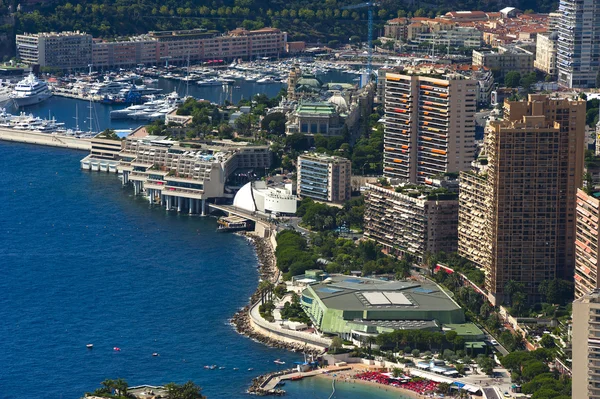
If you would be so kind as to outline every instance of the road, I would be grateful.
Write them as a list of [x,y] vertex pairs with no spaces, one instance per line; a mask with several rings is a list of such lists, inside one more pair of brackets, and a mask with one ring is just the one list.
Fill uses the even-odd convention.
[[499,396],[494,388],[483,388],[482,390],[486,399],[501,399],[501,397]]

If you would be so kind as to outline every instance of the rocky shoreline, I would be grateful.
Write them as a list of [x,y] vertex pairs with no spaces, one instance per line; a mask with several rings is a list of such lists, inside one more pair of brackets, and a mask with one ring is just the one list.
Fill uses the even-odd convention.
[[[295,352],[305,352],[308,354],[318,355],[322,353],[318,350],[309,348],[302,344],[285,342],[265,336],[254,331],[251,326],[249,313],[250,307],[260,299],[260,293],[257,289],[250,299],[250,303],[236,313],[230,320],[231,323],[235,328],[237,332],[259,342],[271,347],[286,349]],[[252,243],[255,247],[258,259],[258,267],[260,278],[271,282],[275,284],[278,282],[280,273],[276,266],[275,256],[271,246],[267,239],[248,234],[244,234]]]
[[[285,349],[294,352],[306,352],[307,354],[320,355],[321,351],[312,348],[308,348],[304,345],[297,343],[290,343],[271,338],[256,332],[251,326],[249,313],[251,306],[257,302],[260,298],[260,293],[258,288],[251,297],[248,305],[241,309],[230,319],[230,323],[234,326],[237,332],[265,345],[276,348]],[[258,260],[258,270],[261,279],[275,284],[279,281],[280,273],[276,265],[275,255],[271,245],[265,238],[258,237],[247,233],[241,233],[254,245]],[[277,373],[271,373],[254,378],[251,386],[247,392],[261,396],[270,395],[282,395],[286,392],[280,389],[270,390],[263,389],[262,386],[266,381]]]

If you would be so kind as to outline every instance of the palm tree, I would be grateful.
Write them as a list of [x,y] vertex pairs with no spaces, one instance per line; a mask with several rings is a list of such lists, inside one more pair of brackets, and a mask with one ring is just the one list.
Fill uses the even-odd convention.
[[121,397],[128,397],[128,384],[124,379],[120,378],[118,378],[114,383],[115,393],[116,393]]
[[108,392],[106,393],[112,393],[113,390],[115,386],[115,381],[110,379],[107,379],[103,381],[102,380],[101,385],[105,388],[102,388]]

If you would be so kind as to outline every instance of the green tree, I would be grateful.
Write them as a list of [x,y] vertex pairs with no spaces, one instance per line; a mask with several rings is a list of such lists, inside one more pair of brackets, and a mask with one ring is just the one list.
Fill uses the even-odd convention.
[[341,338],[337,336],[332,338],[331,343],[329,347],[329,351],[331,354],[335,354],[340,352],[343,348],[343,342]]
[[505,86],[511,88],[515,88],[519,86],[521,80],[521,76],[519,72],[513,71],[509,71],[511,72],[506,73],[504,80]]
[[189,381],[184,384],[180,385],[173,383],[169,383],[165,385],[167,392],[167,399],[207,399],[201,393],[202,389],[197,385],[191,381]]
[[554,340],[551,336],[550,334],[544,334],[540,340],[539,343],[545,348],[552,348],[556,346]]

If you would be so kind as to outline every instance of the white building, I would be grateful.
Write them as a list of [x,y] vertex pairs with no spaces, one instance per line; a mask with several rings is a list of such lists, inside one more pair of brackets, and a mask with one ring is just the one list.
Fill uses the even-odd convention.
[[44,33],[16,35],[16,43],[17,57],[27,64],[38,64],[42,67],[51,67],[65,69],[70,69],[87,68],[92,61],[92,36],[84,32],[76,31],[72,32],[48,32]]
[[569,88],[595,88],[597,74],[600,68],[600,0],[561,0],[559,4],[559,11],[562,15],[558,25],[559,34],[557,56],[558,78],[560,84]]
[[233,203],[234,207],[240,208],[251,212],[255,212],[285,214],[295,214],[297,209],[297,200],[296,196],[292,194],[292,184],[286,184],[285,187],[268,187],[265,181],[250,182],[243,186],[237,193]]

